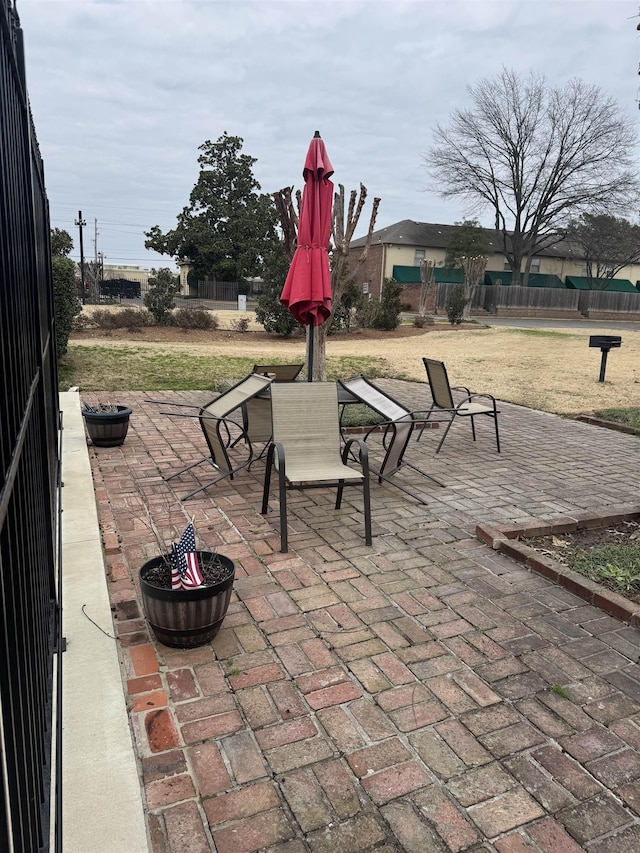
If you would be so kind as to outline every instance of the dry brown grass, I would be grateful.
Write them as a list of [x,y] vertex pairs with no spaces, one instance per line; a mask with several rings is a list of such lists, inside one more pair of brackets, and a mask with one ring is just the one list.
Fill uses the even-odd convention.
[[[386,337],[382,331],[377,340],[362,339],[355,335],[347,339],[328,339],[327,357],[374,355],[387,361],[391,375],[423,382],[427,379],[420,357],[427,356],[442,360],[446,363],[451,383],[467,385],[474,391],[491,393],[499,399],[528,407],[561,414],[572,415],[613,407],[638,406],[640,396],[640,332],[632,330],[610,330],[604,323],[587,329],[527,330],[500,327],[453,330],[447,325],[408,338]],[[302,339],[284,341],[274,338],[259,340],[250,334],[227,337],[220,335],[206,343],[178,342],[128,342],[138,347],[150,347],[168,352],[203,355],[249,356],[257,361],[268,361],[272,358],[304,360],[305,345]],[[598,333],[622,334],[622,347],[609,352],[605,383],[598,382],[601,350],[588,347],[589,335]],[[224,330],[229,319],[237,319],[239,312],[217,312]],[[104,346],[119,346],[123,341],[104,339],[99,342]]]

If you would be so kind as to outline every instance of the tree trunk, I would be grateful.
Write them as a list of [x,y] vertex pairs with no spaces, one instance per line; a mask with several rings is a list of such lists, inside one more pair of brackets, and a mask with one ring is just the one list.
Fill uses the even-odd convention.
[[468,321],[471,319],[471,309],[474,294],[484,274],[487,263],[487,257],[480,257],[461,258],[464,274],[464,293],[466,301],[463,311],[462,319]]
[[312,381],[326,381],[326,340],[329,327],[330,329],[331,318],[321,325],[308,330],[308,333],[314,332],[314,348],[312,377]]

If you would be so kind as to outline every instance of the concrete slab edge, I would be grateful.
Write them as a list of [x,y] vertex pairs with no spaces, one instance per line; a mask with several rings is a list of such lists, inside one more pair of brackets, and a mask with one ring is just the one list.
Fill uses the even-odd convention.
[[610,615],[635,627],[640,627],[640,604],[627,599],[568,568],[561,563],[535,550],[520,540],[524,538],[556,535],[581,529],[604,527],[624,521],[640,521],[640,505],[609,507],[600,514],[581,513],[574,516],[564,516],[542,521],[533,521],[524,526],[504,525],[476,525],[476,537],[495,550],[502,552],[531,570],[555,582]]
[[63,850],[67,853],[111,853],[115,850],[131,853],[146,853],[149,849],[139,774],[129,726],[120,668],[118,643],[113,637],[113,625],[105,573],[95,496],[79,396],[73,392],[60,393],[60,405],[63,415],[62,505],[63,549],[63,628],[68,647],[63,657]]

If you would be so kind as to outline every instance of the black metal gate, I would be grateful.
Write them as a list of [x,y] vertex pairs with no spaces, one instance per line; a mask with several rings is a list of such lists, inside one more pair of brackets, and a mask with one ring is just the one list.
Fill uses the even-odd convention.
[[53,657],[59,632],[59,612],[56,603],[56,568],[59,552],[59,417],[49,238],[49,215],[41,161],[26,94],[22,35],[12,0],[0,0],[0,556],[0,850],[24,853],[49,849]]

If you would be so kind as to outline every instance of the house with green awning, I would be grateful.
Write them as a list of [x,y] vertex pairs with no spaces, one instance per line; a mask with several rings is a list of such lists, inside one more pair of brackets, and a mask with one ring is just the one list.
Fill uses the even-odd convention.
[[[356,281],[365,292],[376,298],[380,297],[384,279],[394,279],[409,289],[420,284],[419,266],[424,259],[431,259],[435,265],[435,279],[437,283],[460,283],[460,270],[446,270],[444,266],[447,245],[458,226],[403,220],[373,232],[366,261],[358,270]],[[531,261],[529,285],[533,287],[565,288],[567,277],[574,279],[586,278],[586,269],[581,251],[564,240],[541,250]],[[485,229],[492,251],[488,258],[486,284],[502,281],[503,286],[511,282],[512,273],[503,253],[501,232]],[[640,264],[623,268],[611,282],[640,280]],[[350,249],[358,257],[367,240],[363,237],[351,242]],[[619,284],[609,284],[608,290],[619,289]]]

